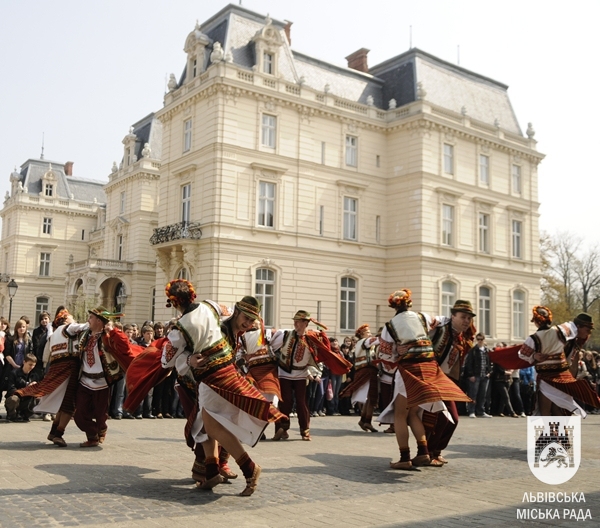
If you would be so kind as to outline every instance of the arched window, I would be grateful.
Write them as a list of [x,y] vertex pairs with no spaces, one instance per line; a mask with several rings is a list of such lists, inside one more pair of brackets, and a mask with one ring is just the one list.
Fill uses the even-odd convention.
[[177,276],[178,279],[189,280],[189,273],[187,269],[188,268],[182,267],[184,268],[181,268]]
[[477,316],[478,331],[487,337],[491,337],[492,333],[491,322],[491,298],[492,292],[490,288],[482,285],[479,289],[479,308]]
[[524,291],[518,290],[514,290],[512,298],[512,308],[513,330],[513,338],[526,339],[526,316],[525,309],[526,295]]
[[341,281],[340,298],[340,331],[354,331],[356,328],[356,312],[357,290],[357,283],[356,279],[349,277],[342,277]]
[[265,327],[273,327],[275,323],[274,315],[275,297],[275,273],[273,270],[266,268],[257,268],[255,275],[255,295],[262,307],[261,312]]
[[49,298],[44,296],[36,297],[36,307],[35,318],[34,320],[37,327],[39,320],[40,314],[44,311],[49,312]]
[[455,282],[449,281],[444,281],[441,286],[441,315],[449,317],[451,316],[451,310],[456,300],[457,290],[457,286]]

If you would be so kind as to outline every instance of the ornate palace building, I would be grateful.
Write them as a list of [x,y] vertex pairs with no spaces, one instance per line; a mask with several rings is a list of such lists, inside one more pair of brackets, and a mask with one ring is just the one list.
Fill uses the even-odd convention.
[[[297,308],[305,309],[329,326],[331,334],[351,333],[362,323],[380,326],[392,315],[386,301],[390,292],[400,287],[412,288],[415,310],[447,314],[456,298],[470,299],[478,312],[477,327],[492,339],[519,340],[529,335],[528,307],[538,302],[540,273],[537,186],[537,166],[544,156],[537,152],[532,127],[522,134],[504,85],[414,48],[370,68],[366,48],[348,55],[346,68],[291,50],[291,23],[274,20],[237,5],[229,5],[204,23],[197,24],[185,40],[181,76],[171,75],[163,107],[148,119],[156,133],[147,157],[140,150],[148,139],[139,123],[126,139],[123,166],[114,168],[106,186],[106,220],[98,216],[81,255],[74,255],[58,273],[67,276],[66,294],[73,303],[83,294],[106,301],[107,305],[126,304],[127,320],[168,319],[174,314],[162,303],[164,283],[176,276],[192,279],[200,296],[229,304],[249,293],[261,298],[266,327],[288,327]],[[2,270],[20,282],[11,263]]]

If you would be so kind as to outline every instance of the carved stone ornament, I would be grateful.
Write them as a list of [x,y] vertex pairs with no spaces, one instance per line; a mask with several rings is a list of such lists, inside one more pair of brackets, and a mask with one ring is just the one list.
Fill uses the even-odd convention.
[[329,93],[331,88],[329,84],[327,84],[329,83],[325,84],[323,92],[324,91],[325,93]]
[[118,172],[118,167],[116,161],[113,161],[113,164],[111,169],[111,173],[114,174],[117,172]]
[[494,121],[494,125],[496,128],[500,128],[500,120],[497,118],[496,117]]
[[397,106],[397,101],[393,98],[389,100],[389,109],[391,110],[396,108]]
[[149,143],[145,143],[142,153],[143,158],[149,158],[151,154],[151,149]]
[[422,100],[426,97],[427,93],[423,86],[423,82],[417,82],[417,85],[416,96],[418,100]]
[[169,80],[167,85],[169,90],[170,91],[174,91],[177,87],[177,81],[175,76],[172,72],[169,77]]
[[211,52],[210,59],[212,63],[218,63],[222,61],[224,57],[224,52],[222,48],[221,43],[217,41],[217,42],[214,43],[213,47],[213,51]]
[[366,104],[369,106],[373,106],[374,104],[374,99],[372,95],[370,95],[367,97]]
[[276,107],[275,103],[273,101],[269,100],[265,102],[265,109],[267,109],[269,111],[274,111]]
[[468,115],[467,114],[467,110],[466,106],[463,105],[461,108],[461,114],[464,116]]
[[352,133],[356,133],[357,129],[357,128],[356,124],[352,123],[349,123],[347,129],[348,127],[348,131]]
[[225,57],[224,58],[226,63],[233,63],[233,55],[230,49],[225,53]]
[[529,122],[528,125],[526,133],[528,138],[531,139],[533,139],[535,135],[535,131],[533,127],[531,122]]

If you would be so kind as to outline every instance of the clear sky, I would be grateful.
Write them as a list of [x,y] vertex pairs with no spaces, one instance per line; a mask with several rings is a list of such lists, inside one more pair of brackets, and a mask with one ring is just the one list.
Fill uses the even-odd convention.
[[[509,95],[523,132],[532,121],[539,150],[547,155],[539,167],[540,227],[553,234],[562,229],[581,235],[587,244],[600,243],[600,230],[596,229],[594,197],[600,188],[595,153],[599,150],[598,132],[593,132],[599,122],[597,54],[600,50],[600,1],[555,2],[531,0],[456,0],[407,2],[400,0],[242,0],[242,6],[277,19],[292,21],[292,48],[338,65],[346,66],[345,56],[362,47],[370,49],[370,66],[408,50],[412,25],[412,44],[416,47],[461,66],[509,85]],[[174,72],[178,79],[185,64],[184,41],[198,19],[201,24],[228,3],[211,0],[1,0],[0,11],[0,197],[9,189],[10,172],[30,158],[40,157],[43,133],[45,137],[45,160],[61,162],[74,161],[74,176],[106,181],[113,161],[122,160],[122,139],[135,121],[161,108],[167,75]]]

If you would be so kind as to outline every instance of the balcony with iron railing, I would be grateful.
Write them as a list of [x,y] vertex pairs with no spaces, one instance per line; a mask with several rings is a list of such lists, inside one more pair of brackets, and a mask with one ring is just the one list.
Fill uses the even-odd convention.
[[193,240],[198,240],[202,238],[202,233],[199,222],[180,222],[178,223],[165,226],[154,229],[150,242],[152,245],[156,245],[172,241],[184,239]]

